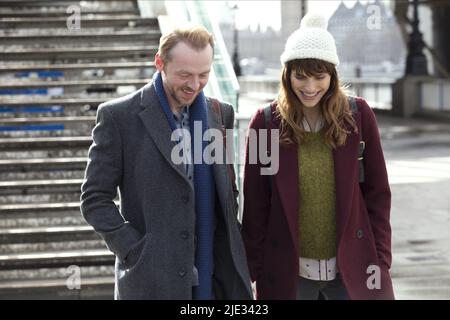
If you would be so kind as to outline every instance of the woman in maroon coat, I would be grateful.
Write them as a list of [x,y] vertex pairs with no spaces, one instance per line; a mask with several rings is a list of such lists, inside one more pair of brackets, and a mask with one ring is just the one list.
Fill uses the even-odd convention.
[[[257,140],[248,138],[244,180],[244,209],[242,230],[252,281],[256,282],[257,299],[317,299],[321,296],[327,299],[393,299],[394,295],[389,271],[391,264],[391,236],[390,217],[391,195],[379,133],[374,113],[362,98],[349,98],[339,84],[336,68],[339,62],[333,37],[327,31],[327,21],[322,15],[308,13],[302,20],[301,27],[289,37],[280,61],[284,64],[279,97],[265,113],[263,109],[259,110],[250,122],[250,129],[257,133]],[[255,145],[261,147],[258,133],[267,128],[279,134],[279,152],[272,146],[271,156],[273,175],[261,175],[265,161],[252,161]]]

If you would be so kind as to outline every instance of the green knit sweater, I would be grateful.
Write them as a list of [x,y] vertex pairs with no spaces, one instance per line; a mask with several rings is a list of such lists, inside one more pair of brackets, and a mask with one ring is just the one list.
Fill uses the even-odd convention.
[[298,148],[299,188],[299,255],[302,257],[316,259],[328,259],[336,256],[336,249],[335,188],[334,166],[332,150],[326,143],[324,130],[317,132],[305,132],[305,138]]

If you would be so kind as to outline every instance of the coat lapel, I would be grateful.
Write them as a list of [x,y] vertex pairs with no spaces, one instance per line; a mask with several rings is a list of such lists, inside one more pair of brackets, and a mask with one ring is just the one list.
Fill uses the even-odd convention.
[[298,233],[298,215],[299,203],[298,174],[298,164],[297,143],[284,146],[280,145],[279,152],[279,168],[278,172],[275,176],[275,184],[280,196],[281,202],[284,209],[292,238],[294,245],[295,243],[296,252],[298,252],[298,241],[297,237]]
[[[291,236],[297,252],[298,252],[298,220],[299,198],[298,152],[298,144],[290,144],[288,145],[280,145],[279,150],[279,167],[278,171],[273,178],[274,183],[273,190],[277,189],[279,194],[281,203],[284,210],[281,210],[285,213]],[[276,129],[280,128],[281,122],[278,117],[272,117],[272,121],[269,125],[269,129]],[[273,105],[271,106],[272,112],[274,112],[277,106]]]
[[171,166],[185,179],[188,184],[190,184],[185,174],[185,170],[183,164],[174,164],[171,158],[172,149],[176,146],[176,142],[171,140],[172,131],[160,104],[152,82],[142,88],[141,97],[141,105],[143,108],[139,115],[147,131],[160,152],[169,164]]
[[[342,238],[342,234],[345,229],[351,210],[354,185],[359,183],[358,162],[357,160],[360,140],[359,134],[352,133],[348,137],[345,145],[338,148],[333,151],[335,176],[336,196],[336,213],[337,233],[338,245]],[[361,128],[361,116],[359,112],[354,114],[354,117],[358,128]]]

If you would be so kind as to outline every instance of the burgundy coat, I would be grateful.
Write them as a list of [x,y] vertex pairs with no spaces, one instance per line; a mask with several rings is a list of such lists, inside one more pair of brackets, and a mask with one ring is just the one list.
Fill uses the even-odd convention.
[[[344,284],[351,299],[393,299],[394,295],[389,271],[391,264],[391,236],[390,217],[391,195],[384,158],[380,142],[380,137],[374,113],[362,98],[357,98],[359,112],[353,114],[358,126],[362,131],[362,137],[366,144],[364,155],[365,182],[360,185],[358,164],[359,134],[353,133],[348,136],[346,144],[333,151],[336,191],[337,255],[337,265]],[[272,177],[272,192],[269,191],[269,176],[260,175],[260,164],[249,164],[248,145],[244,173],[244,207],[242,233],[245,244],[252,281],[256,281],[257,299],[295,299],[298,282],[299,269],[298,254],[298,222],[299,204],[297,144],[279,147],[279,172]],[[366,282],[374,274],[368,267],[373,264],[380,267],[381,289],[369,289]],[[249,127],[256,129],[266,128],[263,110],[259,109],[251,121]],[[270,128],[279,128],[280,121],[273,116]],[[272,207],[270,204],[271,193]]]

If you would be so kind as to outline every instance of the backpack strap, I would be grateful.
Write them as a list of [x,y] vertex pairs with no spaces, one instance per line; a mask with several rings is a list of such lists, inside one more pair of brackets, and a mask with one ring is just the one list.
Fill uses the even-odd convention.
[[272,105],[270,105],[264,108],[264,114],[266,127],[268,130],[269,126],[269,125],[272,119]]
[[[210,100],[213,107],[216,113],[219,118],[219,119],[221,126],[222,131],[226,130],[225,129],[225,126],[222,117],[222,113],[220,103],[217,99],[211,97],[207,98]],[[224,137],[225,139],[225,136]]]
[[[271,153],[270,144],[271,141],[270,136],[271,138],[270,131],[270,123],[272,120],[272,103],[271,103],[263,109],[265,121],[265,125],[268,131],[267,134],[267,141],[268,139],[267,145],[267,149],[266,153],[269,158],[271,157]],[[271,195],[272,191],[272,176],[269,176],[269,192]]]
[[354,113],[358,112],[358,108],[355,98],[352,96],[348,96],[348,100],[352,113]]
[[[364,165],[363,162],[364,158],[365,142],[363,139],[362,134],[362,128],[358,128],[360,140],[359,145],[358,161],[359,165],[359,182],[362,183],[365,181]],[[352,113],[354,114],[358,112],[358,106],[355,98],[351,96],[348,96],[348,100]]]
[[[210,100],[215,112],[219,118],[220,123],[223,137],[223,145],[227,154],[229,151],[227,148],[226,128],[223,121],[222,113],[222,109],[220,103],[217,99],[211,97],[207,98]],[[236,183],[236,176],[233,164],[228,164],[227,167],[229,176],[232,184],[233,189],[234,193],[238,191]]]

